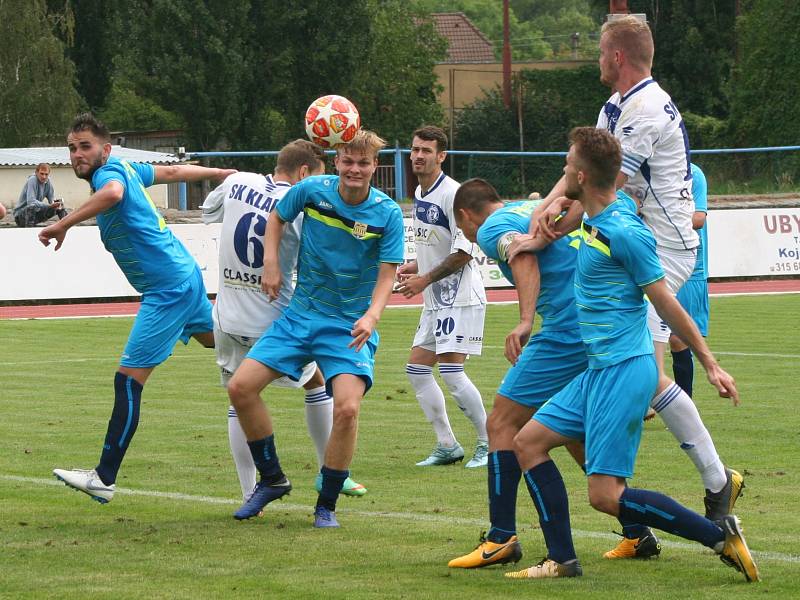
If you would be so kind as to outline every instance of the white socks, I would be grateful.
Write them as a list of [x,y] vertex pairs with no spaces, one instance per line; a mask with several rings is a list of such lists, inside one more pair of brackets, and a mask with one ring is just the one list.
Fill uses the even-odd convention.
[[458,405],[476,429],[478,442],[488,442],[488,435],[486,425],[487,417],[480,393],[464,371],[464,365],[459,363],[439,363],[439,371],[442,378]]
[[[308,430],[314,444],[320,469],[324,462],[324,456],[332,426],[333,401],[327,393],[324,386],[310,390],[306,390],[305,399],[305,413]],[[244,500],[253,490],[256,483],[256,470],[248,444],[234,408],[230,406],[228,412],[228,432],[229,442]]]
[[333,410],[333,399],[327,394],[325,386],[321,386],[312,390],[306,390],[305,399],[305,413],[307,428],[317,453],[319,469],[323,466],[325,452],[332,428]]
[[695,465],[702,478],[705,488],[713,492],[718,492],[726,485],[727,479],[724,466],[720,460],[711,437],[703,423],[695,405],[690,397],[676,384],[673,383],[651,400],[651,406],[659,415]]
[[231,452],[236,468],[242,492],[243,499],[247,499],[248,495],[253,491],[256,483],[256,468],[244,433],[239,422],[237,414],[233,406],[229,406],[228,415],[228,435]]
[[445,407],[445,401],[443,393],[433,376],[433,370],[431,366],[415,364],[407,364],[406,373],[409,380],[416,393],[416,397],[425,415],[433,427],[438,443],[446,447],[453,447],[457,443],[448,419]]

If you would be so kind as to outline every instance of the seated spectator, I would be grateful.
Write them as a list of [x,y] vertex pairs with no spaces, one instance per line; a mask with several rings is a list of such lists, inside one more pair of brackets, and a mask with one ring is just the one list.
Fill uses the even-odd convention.
[[46,221],[56,215],[60,219],[66,216],[67,212],[61,199],[56,199],[53,186],[49,179],[50,169],[48,163],[40,163],[37,167],[35,174],[28,178],[23,188],[14,211],[14,220],[19,227],[30,227]]

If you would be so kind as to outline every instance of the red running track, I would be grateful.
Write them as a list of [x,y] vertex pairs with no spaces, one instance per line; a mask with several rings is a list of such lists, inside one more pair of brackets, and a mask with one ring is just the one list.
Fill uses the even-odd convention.
[[[10,306],[0,307],[0,319],[62,318],[124,316],[134,316],[139,308],[139,302],[107,302],[109,303],[75,304],[60,304],[29,306]],[[761,281],[717,282],[708,284],[710,295],[763,294],[788,293],[800,293],[800,280],[768,280]],[[513,302],[517,300],[516,290],[511,289],[487,290],[488,302]],[[395,293],[390,301],[390,306],[421,306],[421,300],[419,296],[409,300]]]

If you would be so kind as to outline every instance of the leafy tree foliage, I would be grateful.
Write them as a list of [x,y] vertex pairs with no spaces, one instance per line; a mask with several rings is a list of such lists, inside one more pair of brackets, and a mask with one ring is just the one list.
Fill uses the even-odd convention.
[[629,0],[628,6],[632,12],[645,13],[654,35],[655,51],[653,75],[670,94],[681,111],[724,118],[729,111],[728,90],[734,57],[735,37],[736,0]]
[[750,0],[743,3],[743,12],[737,23],[739,61],[735,71],[731,112],[731,122],[735,127],[735,141],[742,145],[795,145],[800,139],[800,104],[798,100],[798,82],[800,78],[800,62],[794,52],[800,44],[800,5],[788,0]]
[[80,105],[80,98],[73,84],[75,68],[71,61],[65,57],[63,44],[54,33],[54,23],[48,16],[44,0],[0,0],[0,39],[4,40],[0,46],[0,144],[7,146],[28,146],[40,142],[45,138],[63,133]]
[[[505,109],[500,91],[494,90],[465,110],[461,111],[457,118],[456,147],[479,150],[507,150],[566,151],[567,135],[571,127],[596,124],[599,111],[609,94],[608,89],[599,82],[599,68],[592,65],[576,69],[562,70],[524,70],[515,79],[512,109]],[[499,169],[496,159],[475,158],[468,161],[458,157],[456,175],[462,179],[474,176],[487,177],[506,197],[534,190],[548,192],[560,176],[563,165],[563,158],[530,160],[513,165],[511,161],[503,161],[505,168]],[[518,113],[522,112],[522,131],[524,143],[521,148]],[[520,97],[522,105],[519,111]]]

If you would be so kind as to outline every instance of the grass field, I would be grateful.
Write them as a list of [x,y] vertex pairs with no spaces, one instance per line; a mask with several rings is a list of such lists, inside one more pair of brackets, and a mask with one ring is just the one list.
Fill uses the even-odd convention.
[[[724,460],[745,474],[747,489],[737,508],[765,581],[751,585],[702,547],[664,534],[661,558],[646,562],[607,562],[600,555],[616,543],[617,522],[587,506],[583,473],[560,451],[555,454],[569,490],[576,547],[584,569],[583,578],[546,581],[510,581],[502,576],[505,566],[465,572],[448,570],[446,561],[473,548],[487,523],[485,471],[453,466],[422,470],[413,464],[429,453],[435,439],[405,380],[404,365],[419,311],[390,308],[381,324],[382,342],[377,361],[376,385],[363,402],[358,451],[353,466],[354,477],[370,489],[365,498],[340,498],[338,511],[341,530],[313,530],[315,455],[304,428],[302,395],[278,390],[270,400],[282,464],[296,487],[287,501],[269,506],[264,518],[238,523],[230,516],[238,505],[239,488],[227,447],[225,399],[211,353],[195,344],[177,347],[174,356],[155,372],[145,388],[140,426],[117,483],[121,489],[111,504],[101,506],[55,482],[52,467],[92,467],[96,462],[111,407],[112,377],[131,319],[0,321],[0,598],[371,598],[497,598],[545,595],[556,598],[800,598],[800,432],[797,403],[800,348],[796,327],[800,295],[715,298],[712,302],[711,348],[738,380],[743,405],[737,409],[715,396],[698,372],[696,401]],[[702,485],[693,467],[659,419],[647,424],[633,485],[661,490],[702,512]],[[489,406],[506,367],[500,345],[516,317],[516,306],[489,307],[483,356],[470,359],[467,369]],[[525,555],[518,568],[537,562],[545,554],[532,503],[521,485],[517,523]],[[472,429],[448,399],[451,421],[464,447],[475,444]]]

